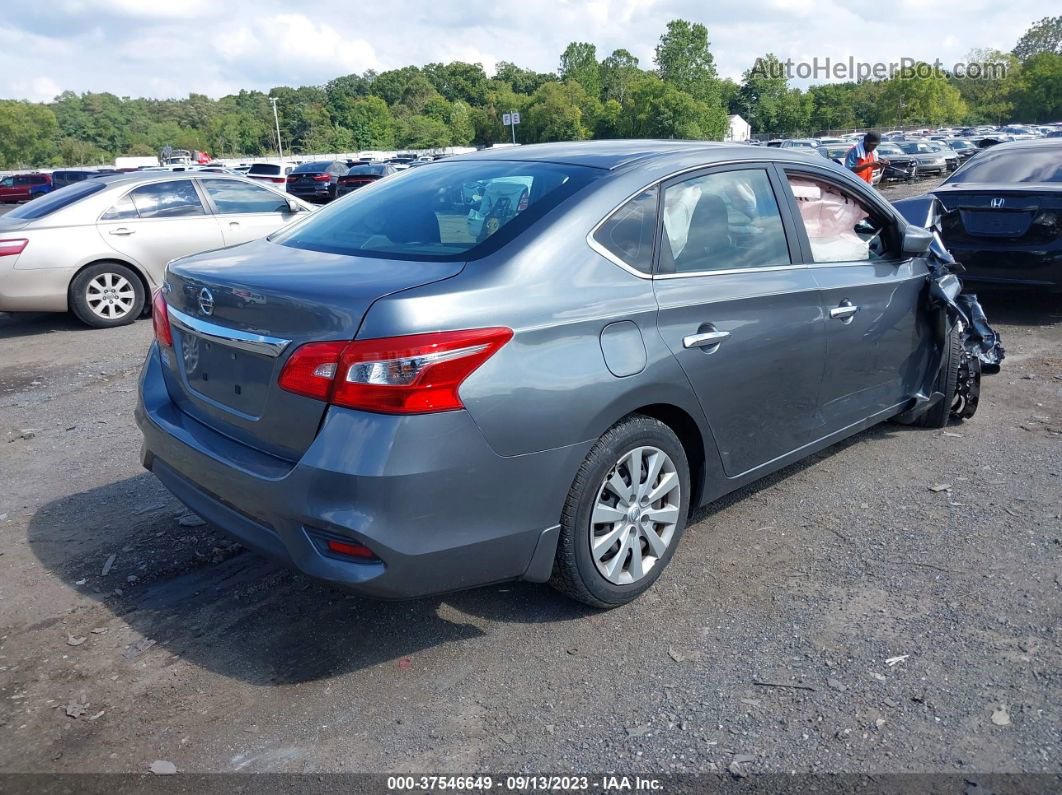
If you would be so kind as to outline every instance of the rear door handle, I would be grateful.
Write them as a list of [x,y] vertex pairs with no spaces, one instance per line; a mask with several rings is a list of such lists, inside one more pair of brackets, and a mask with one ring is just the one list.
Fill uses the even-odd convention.
[[109,230],[109,234],[119,236],[126,236],[134,234],[136,230],[123,227]]
[[859,310],[859,306],[853,304],[849,301],[845,300],[838,306],[830,309],[829,314],[831,319],[839,319],[843,320],[851,318]]
[[239,222],[237,221],[230,221],[229,224],[230,228],[235,228],[240,226]]
[[722,331],[711,331],[687,336],[683,337],[683,347],[688,348],[705,347],[717,345],[724,341],[731,336],[730,332]]

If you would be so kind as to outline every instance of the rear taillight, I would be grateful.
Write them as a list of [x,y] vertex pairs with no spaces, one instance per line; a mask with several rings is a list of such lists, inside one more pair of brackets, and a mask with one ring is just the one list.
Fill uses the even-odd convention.
[[464,407],[457,392],[466,378],[512,338],[513,332],[507,328],[485,328],[346,342],[322,342],[303,345],[293,352],[281,373],[279,385],[286,390],[346,407],[385,413],[426,413],[459,409]]
[[5,240],[0,240],[0,257],[5,256],[14,256],[20,254],[26,247],[28,243],[28,239],[7,239]]
[[293,174],[288,176],[287,175],[286,181],[289,182],[295,182],[299,179],[298,175]]
[[322,182],[331,180],[331,175],[327,174],[318,174],[313,177],[313,181],[318,182]]
[[348,342],[340,341],[330,341],[305,344],[296,349],[289,358],[282,371],[279,380],[281,388],[294,393],[321,400],[329,400],[339,359]]
[[288,181],[290,181],[290,177],[287,178],[283,177],[275,177],[270,180],[275,184],[284,184]]
[[173,346],[172,332],[169,321],[167,304],[166,304],[163,293],[160,289],[154,295],[152,303],[152,320],[155,337],[159,344],[169,347]]

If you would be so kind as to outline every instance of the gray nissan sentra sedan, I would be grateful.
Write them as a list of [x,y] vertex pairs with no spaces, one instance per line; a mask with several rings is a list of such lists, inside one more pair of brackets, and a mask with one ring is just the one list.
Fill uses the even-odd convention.
[[144,435],[143,462],[186,505],[248,546],[288,561],[310,576],[380,597],[409,597],[516,579],[551,583],[578,600],[603,608],[629,602],[651,585],[674,554],[691,509],[892,416],[937,427],[947,422],[956,390],[958,332],[926,300],[930,233],[909,225],[868,186],[824,159],[748,146],[667,141],[601,141],[536,145],[453,158],[366,187],[268,238],[174,261],[153,304],[156,338],[143,369],[137,419]]

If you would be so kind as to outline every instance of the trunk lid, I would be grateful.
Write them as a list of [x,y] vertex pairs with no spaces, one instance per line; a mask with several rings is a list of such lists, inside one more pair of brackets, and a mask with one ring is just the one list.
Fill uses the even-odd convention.
[[1046,214],[1056,217],[1062,210],[1062,192],[1014,189],[1013,187],[995,188],[987,187],[981,188],[938,190],[936,195],[947,212],[943,220],[943,228],[949,239],[960,240],[989,239],[993,238],[1019,240],[1027,238],[1050,242],[1052,228],[1057,235],[1057,220],[1053,223],[1044,223]]
[[162,357],[169,395],[183,412],[219,432],[255,448],[287,460],[296,461],[314,439],[327,405],[320,401],[286,392],[278,387],[279,374],[291,351],[309,341],[353,339],[368,308],[380,297],[456,275],[464,267],[462,262],[418,262],[322,253],[289,247],[264,240],[179,260],[169,266],[166,279],[174,343],[173,354]]

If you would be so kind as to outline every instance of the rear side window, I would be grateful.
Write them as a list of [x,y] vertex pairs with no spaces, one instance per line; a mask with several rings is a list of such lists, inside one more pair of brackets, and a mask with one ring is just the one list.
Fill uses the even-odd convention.
[[371,191],[355,191],[350,197],[319,210],[303,223],[275,234],[271,240],[293,247],[332,253],[387,258],[447,261],[470,259],[490,253],[516,237],[555,206],[600,174],[600,170],[577,166],[539,162],[470,160],[442,163],[430,169],[416,169],[403,175],[401,179],[379,181]]
[[155,183],[139,187],[131,191],[118,202],[103,216],[101,220],[119,220],[138,217],[142,219],[182,217],[204,215],[205,211],[194,186],[190,180],[175,180],[170,182]]
[[647,274],[651,272],[654,240],[656,235],[658,188],[655,186],[631,199],[613,213],[594,233],[594,240],[614,257],[630,267]]
[[689,179],[667,186],[664,193],[664,231],[661,250],[661,273],[684,273],[782,266],[792,264],[778,205],[766,171],[762,169],[742,169],[714,173]]

